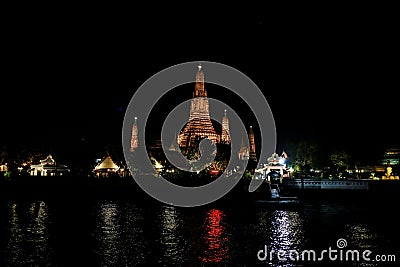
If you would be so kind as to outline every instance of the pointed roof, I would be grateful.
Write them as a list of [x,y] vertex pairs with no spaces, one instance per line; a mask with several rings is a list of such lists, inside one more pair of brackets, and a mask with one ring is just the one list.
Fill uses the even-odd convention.
[[94,170],[96,171],[103,170],[108,170],[106,169],[114,170],[118,170],[119,168],[120,167],[116,165],[111,158],[109,154],[103,161],[96,166]]
[[249,135],[252,134],[253,134],[253,127],[251,125],[249,128]]
[[44,165],[47,164],[54,164],[55,162],[55,161],[52,156],[51,154],[47,156],[46,159],[40,160],[40,164]]
[[244,141],[242,137],[241,149],[240,147],[239,153],[247,153],[247,154],[249,153],[249,149],[244,143]]
[[169,151],[180,151],[180,149],[178,143],[178,134],[175,134],[175,137],[171,144],[169,148]]

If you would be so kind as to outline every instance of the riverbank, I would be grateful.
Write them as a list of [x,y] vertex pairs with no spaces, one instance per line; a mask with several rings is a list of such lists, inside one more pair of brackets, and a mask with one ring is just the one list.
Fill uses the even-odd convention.
[[[93,177],[65,176],[63,177],[18,177],[18,179],[6,180],[0,180],[0,199],[61,199],[65,198],[90,199],[134,199],[138,198],[147,201],[156,201],[140,188],[132,177],[125,177],[95,178]],[[400,181],[380,181],[370,180],[368,183],[368,189],[343,189],[346,187],[341,187],[341,189],[323,189],[316,187],[292,187],[285,183],[281,184],[281,190],[283,194],[290,196],[296,196],[303,199],[329,199],[346,200],[351,201],[355,199],[386,199],[389,201],[400,199]],[[268,198],[270,193],[268,184],[264,183],[253,193],[248,192],[249,180],[242,179],[234,188],[219,200],[222,202],[242,202],[247,203],[259,199]]]

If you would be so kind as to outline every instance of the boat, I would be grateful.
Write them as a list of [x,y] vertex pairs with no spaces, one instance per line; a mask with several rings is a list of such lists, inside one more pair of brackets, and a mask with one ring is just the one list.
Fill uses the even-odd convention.
[[290,192],[286,190],[288,188],[284,187],[285,190],[280,190],[284,186],[283,181],[291,178],[285,162],[287,158],[287,154],[283,151],[281,157],[277,153],[273,153],[267,160],[267,163],[256,169],[254,179],[263,180],[262,185],[262,189],[258,190],[256,201],[258,203],[266,204],[275,206],[278,205],[280,206],[285,205],[297,205],[301,203],[300,199],[295,195],[290,195]]
[[270,194],[269,196],[263,197],[256,199],[256,203],[260,203],[277,205],[281,205],[288,204],[295,205],[300,204],[300,200],[297,196],[293,196],[281,195],[280,192],[279,185],[277,184],[270,184],[270,191],[269,189]]

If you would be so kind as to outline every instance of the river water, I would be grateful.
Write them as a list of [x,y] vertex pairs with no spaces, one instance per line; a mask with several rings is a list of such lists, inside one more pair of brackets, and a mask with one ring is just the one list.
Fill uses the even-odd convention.
[[[332,260],[326,254],[322,262],[315,262],[312,258],[295,260],[288,258],[280,259],[270,251],[294,251],[315,250],[317,255],[324,249],[338,249],[338,240],[343,239],[347,244],[343,249],[371,250],[370,259],[379,254],[388,257],[394,255],[399,262],[400,258],[399,231],[400,221],[397,217],[397,203],[387,203],[374,200],[343,201],[318,199],[306,200],[300,207],[271,207],[266,204],[248,203],[241,205],[239,201],[210,204],[202,207],[186,208],[175,207],[145,198],[123,199],[94,199],[88,200],[76,199],[53,200],[9,200],[0,202],[0,266],[310,266],[396,266],[393,262],[366,261],[362,258],[358,261]],[[268,252],[266,257],[264,252],[266,248]]]

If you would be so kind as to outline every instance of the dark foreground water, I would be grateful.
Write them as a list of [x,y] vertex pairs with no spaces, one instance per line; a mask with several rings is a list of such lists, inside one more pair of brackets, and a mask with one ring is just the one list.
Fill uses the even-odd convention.
[[[180,208],[163,204],[145,197],[118,200],[106,199],[76,198],[72,194],[68,198],[39,200],[2,200],[0,204],[0,266],[209,266],[324,266],[328,265],[367,266],[395,266],[396,263],[373,261],[378,254],[393,262],[391,255],[396,256],[397,264],[400,259],[399,231],[400,221],[397,216],[399,203],[375,199],[354,200],[314,199],[305,200],[304,205],[292,208],[279,207],[273,208],[266,205],[249,202],[227,201],[194,208]],[[330,260],[325,253],[323,262],[315,263],[312,258],[295,261],[287,257],[286,261],[279,261],[276,254],[269,254],[259,253],[261,260],[257,256],[258,251],[263,250],[267,245],[267,251],[294,251],[315,250],[319,258],[322,250],[331,248],[338,250],[338,239],[346,243],[342,250],[355,249],[361,252],[369,250],[373,253],[368,255],[371,261],[347,262],[339,260],[339,253],[336,260]]]

